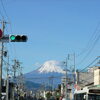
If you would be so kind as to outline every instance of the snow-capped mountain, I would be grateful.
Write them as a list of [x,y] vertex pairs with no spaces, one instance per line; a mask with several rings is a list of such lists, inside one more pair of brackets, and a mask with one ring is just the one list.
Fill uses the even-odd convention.
[[53,61],[52,59],[52,61],[48,61],[43,64],[37,71],[40,73],[48,73],[53,72],[62,73],[63,75],[64,72],[61,67],[60,64],[61,63],[57,61]]
[[64,72],[62,68],[60,67],[62,67],[61,63],[57,61],[51,60],[52,61],[47,61],[37,69],[24,75],[25,77],[25,79],[29,80],[27,81],[32,81],[36,83],[40,83],[47,82],[48,83],[50,78],[51,76],[54,82],[54,84],[57,84],[61,82],[61,77],[64,76]]

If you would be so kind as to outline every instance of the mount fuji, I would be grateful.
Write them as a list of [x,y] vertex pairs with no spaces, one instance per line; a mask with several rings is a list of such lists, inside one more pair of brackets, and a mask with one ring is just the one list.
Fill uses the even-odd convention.
[[63,67],[61,63],[57,61],[51,60],[49,61],[47,61],[37,69],[31,72],[27,73],[24,75],[25,79],[25,80],[40,84],[50,84],[50,82],[53,82],[51,84],[54,83],[52,84],[56,85],[60,83],[61,83],[61,77],[65,75],[65,71],[60,67]]
[[39,73],[49,73],[52,72],[50,73],[55,72],[59,73],[63,73],[65,72],[61,69],[60,62],[54,61],[48,61],[44,63],[38,70]]

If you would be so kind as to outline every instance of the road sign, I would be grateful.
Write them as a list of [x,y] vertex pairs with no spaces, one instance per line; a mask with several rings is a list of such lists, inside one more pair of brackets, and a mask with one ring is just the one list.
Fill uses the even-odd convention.
[[0,39],[0,42],[9,42],[9,35],[6,35],[4,36]]
[[0,39],[1,39],[3,34],[1,28],[0,31]]

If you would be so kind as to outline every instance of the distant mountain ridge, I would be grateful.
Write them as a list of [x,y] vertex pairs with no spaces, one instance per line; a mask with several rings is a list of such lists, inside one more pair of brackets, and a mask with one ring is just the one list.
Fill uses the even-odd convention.
[[37,89],[41,87],[41,84],[36,83],[29,81],[25,81],[25,84],[24,84],[26,88],[30,90],[35,89]]

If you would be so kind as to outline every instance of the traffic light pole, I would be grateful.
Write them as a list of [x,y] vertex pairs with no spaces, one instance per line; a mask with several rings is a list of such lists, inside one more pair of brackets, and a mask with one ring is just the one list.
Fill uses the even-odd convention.
[[0,50],[1,48],[0,53],[0,100],[2,99],[2,73],[3,59],[3,50],[5,41],[6,42],[10,42],[8,41],[13,42],[26,42],[27,40],[27,36],[25,35],[4,35],[5,24],[8,23],[3,20],[1,23],[2,25],[2,33],[0,30],[0,37],[1,35],[0,39],[0,43],[1,45]]
[[[3,50],[4,46],[2,41],[1,43],[1,47],[0,56],[0,100],[2,100],[2,72],[3,60]],[[5,22],[3,20],[2,23],[2,34],[4,35]]]

